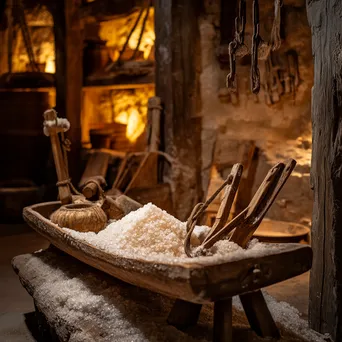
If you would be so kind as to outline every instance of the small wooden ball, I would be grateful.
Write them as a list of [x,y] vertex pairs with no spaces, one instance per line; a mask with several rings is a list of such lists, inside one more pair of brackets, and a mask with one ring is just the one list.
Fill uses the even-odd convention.
[[76,203],[62,206],[56,211],[51,215],[50,220],[54,223],[59,225],[59,227],[72,229],[81,232],[94,232],[96,233],[104,229],[107,223],[107,217],[104,211],[97,205],[93,203]]

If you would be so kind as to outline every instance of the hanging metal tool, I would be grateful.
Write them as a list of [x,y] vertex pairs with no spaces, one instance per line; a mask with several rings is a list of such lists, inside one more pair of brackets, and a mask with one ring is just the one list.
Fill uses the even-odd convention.
[[281,24],[281,8],[283,4],[283,0],[275,0],[274,9],[274,19],[271,34],[270,40],[270,44],[272,49],[272,51],[274,51],[280,48],[281,44],[281,38],[280,34]]
[[251,87],[252,93],[256,94],[259,93],[260,87],[260,72],[258,66],[258,49],[261,39],[261,38],[259,34],[259,5],[258,0],[253,0],[253,34],[252,38],[251,57],[251,72],[250,76],[251,78]]
[[[275,15],[272,28],[270,42],[264,42],[260,35],[259,12],[259,4],[258,0],[253,0],[253,31],[251,51],[251,90],[253,94],[258,94],[260,90],[260,74],[258,66],[258,59],[267,60],[271,50],[275,50],[279,48],[281,43],[280,32],[280,24],[281,20],[280,13],[280,9],[282,5],[282,0],[275,0]],[[226,86],[232,91],[236,91],[237,87],[236,82],[236,56],[240,57],[247,54],[248,50],[244,44],[244,35],[246,19],[246,0],[240,0],[239,15],[235,20],[235,25],[236,31],[234,40],[229,45],[230,68],[230,72],[227,77],[226,82]]]
[[239,12],[238,17],[235,18],[235,36],[233,41],[229,43],[229,57],[230,71],[226,79],[226,84],[227,88],[234,92],[237,90],[236,79],[236,59],[237,51],[240,50],[239,57],[246,51],[246,55],[248,52],[247,48],[244,44],[245,29],[246,19],[246,0],[240,0],[239,7]]

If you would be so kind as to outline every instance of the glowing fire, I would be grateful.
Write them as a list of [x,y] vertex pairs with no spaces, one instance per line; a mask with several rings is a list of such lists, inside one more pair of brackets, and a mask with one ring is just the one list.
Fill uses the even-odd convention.
[[[48,73],[55,73],[55,49],[54,44],[53,21],[52,15],[45,6],[38,6],[34,9],[29,11],[25,11],[27,22],[29,27],[35,60],[38,64],[40,68],[40,71],[44,71]],[[24,72],[28,70],[29,60],[25,46],[21,30],[18,30],[14,40],[12,50],[13,48],[12,68],[14,72]]]
[[146,125],[147,111],[147,106],[148,98],[154,95],[154,91],[153,88],[144,88],[146,89],[123,90],[116,91],[112,93],[113,112],[115,112],[114,121],[115,122],[127,125],[126,130],[126,136],[129,141],[135,142],[139,136],[143,133]]
[[[115,19],[101,23],[99,33],[101,39],[107,41],[106,45],[110,48],[112,60],[116,60],[126,41],[128,35],[138,16],[138,12],[135,12],[126,17]],[[151,7],[139,47],[139,51],[143,54],[143,59],[149,59],[154,43],[155,38],[154,25],[154,11]],[[131,50],[135,50],[138,43],[140,33],[143,23],[144,13],[140,19],[138,24],[129,41],[128,46]]]

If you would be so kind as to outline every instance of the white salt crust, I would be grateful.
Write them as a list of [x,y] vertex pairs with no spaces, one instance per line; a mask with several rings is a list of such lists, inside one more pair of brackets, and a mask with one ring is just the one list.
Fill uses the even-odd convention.
[[[202,256],[191,258],[186,256],[183,245],[186,234],[186,223],[180,221],[165,211],[150,203],[135,211],[128,214],[120,220],[110,223],[106,228],[98,233],[88,232],[78,232],[67,228],[63,228],[65,232],[78,240],[84,241],[105,252],[122,256],[127,258],[148,260],[158,263],[165,263],[169,264],[205,262],[211,264],[222,262],[241,260],[242,259],[263,256],[279,251],[277,243],[271,246],[261,243],[253,239],[245,250],[236,244],[227,240],[220,240],[210,249],[206,251],[206,256]],[[194,231],[192,238],[192,246],[200,246],[200,241],[206,234],[209,228],[205,226],[197,226]]]
[[[16,257],[14,263],[28,280],[34,291],[33,295],[42,311],[50,314],[49,319],[61,335],[65,334],[65,326],[75,327],[69,338],[69,342],[107,342],[120,341],[125,342],[198,341],[211,341],[212,314],[211,306],[204,306],[201,315],[199,325],[195,329],[192,337],[167,324],[166,319],[172,304],[173,300],[155,293],[123,283],[107,276],[99,277],[99,273],[84,265],[80,265],[69,256],[57,255],[47,250],[36,254]],[[278,302],[264,291],[265,298],[269,308],[276,322],[286,330],[286,336],[290,334],[297,338],[286,337],[280,341],[297,341],[320,342],[329,341],[322,336],[308,328],[308,323],[301,318],[298,310],[283,302]],[[233,297],[233,325],[236,328],[247,323],[243,321],[242,306],[238,297]],[[254,336],[253,341],[265,341]]]

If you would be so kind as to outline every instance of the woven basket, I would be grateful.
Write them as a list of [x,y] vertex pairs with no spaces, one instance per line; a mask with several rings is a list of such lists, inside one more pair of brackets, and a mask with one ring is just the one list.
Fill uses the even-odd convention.
[[103,210],[98,205],[91,203],[78,203],[76,204],[69,204],[63,206],[52,214],[50,218],[52,222],[57,224],[61,227],[69,228],[81,232],[98,232],[105,228],[107,221],[107,217]]

